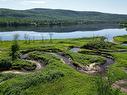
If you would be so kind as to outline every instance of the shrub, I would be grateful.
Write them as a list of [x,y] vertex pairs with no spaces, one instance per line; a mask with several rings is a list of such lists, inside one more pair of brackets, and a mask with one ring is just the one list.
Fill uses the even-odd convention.
[[14,35],[14,41],[11,47],[11,54],[12,60],[13,60],[17,59],[18,53],[17,53],[19,49],[18,40],[19,35]]
[[12,63],[11,60],[7,58],[8,59],[1,59],[0,62],[0,71],[3,70],[5,70],[6,68],[6,70],[10,68],[11,68],[12,64],[11,66]]
[[114,43],[108,42],[107,42],[103,39],[105,38],[100,38],[102,39],[97,39],[93,40],[85,45],[84,44],[83,48],[90,49],[108,49],[112,48],[113,44]]
[[34,63],[24,60],[18,59],[16,60],[14,60],[12,66],[13,69],[15,69],[19,70],[24,69],[28,71],[30,71],[35,70],[36,66]]

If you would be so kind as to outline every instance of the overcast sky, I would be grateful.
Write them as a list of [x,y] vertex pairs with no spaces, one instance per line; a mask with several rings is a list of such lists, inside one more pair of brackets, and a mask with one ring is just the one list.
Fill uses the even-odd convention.
[[109,13],[116,13],[123,14],[127,14],[127,0],[0,0],[0,8],[5,8],[16,9],[21,10],[35,8],[45,8],[62,9],[78,10],[81,11],[97,11]]

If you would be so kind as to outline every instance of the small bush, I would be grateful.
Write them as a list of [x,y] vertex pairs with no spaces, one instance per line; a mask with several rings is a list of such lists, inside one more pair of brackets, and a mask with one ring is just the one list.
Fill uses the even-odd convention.
[[12,64],[11,60],[7,58],[8,59],[1,59],[0,62],[0,71],[10,69],[12,65],[10,64]]
[[93,40],[85,45],[84,44],[83,48],[90,49],[108,49],[112,48],[113,44],[113,43],[108,42],[104,41],[104,38],[100,38],[102,39],[97,39]]
[[13,60],[12,68],[15,69],[19,70],[24,69],[28,71],[30,71],[35,70],[36,66],[35,64],[25,60],[18,59],[14,61]]
[[18,34],[14,35],[13,41],[14,40],[12,45],[11,46],[11,54],[10,54],[12,58],[12,60],[14,60],[18,58],[18,54],[19,48],[18,39],[19,35]]
[[12,60],[13,60],[17,59],[18,55],[17,51],[19,50],[19,45],[16,43],[12,45],[11,48],[11,54],[10,55],[12,56]]

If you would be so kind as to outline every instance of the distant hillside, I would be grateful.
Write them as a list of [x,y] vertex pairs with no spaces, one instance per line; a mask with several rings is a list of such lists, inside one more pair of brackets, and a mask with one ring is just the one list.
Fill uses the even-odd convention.
[[10,26],[17,25],[53,25],[70,24],[79,24],[96,23],[117,23],[122,22],[127,20],[127,15],[123,15],[113,14],[97,12],[81,11],[62,10],[58,9],[47,9],[35,8],[37,9],[23,10],[18,10],[4,9],[0,9],[0,26],[4,26],[6,25]]
[[127,28],[127,21],[123,22],[119,25],[121,25],[123,27]]

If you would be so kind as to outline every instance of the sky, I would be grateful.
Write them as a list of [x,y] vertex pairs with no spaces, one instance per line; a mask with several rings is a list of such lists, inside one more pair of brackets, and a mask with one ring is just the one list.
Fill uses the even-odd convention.
[[71,10],[84,11],[96,11],[109,13],[126,14],[127,14],[127,0],[0,0],[0,8],[7,8],[11,9],[22,10],[34,8],[44,8],[61,9],[67,9]]

